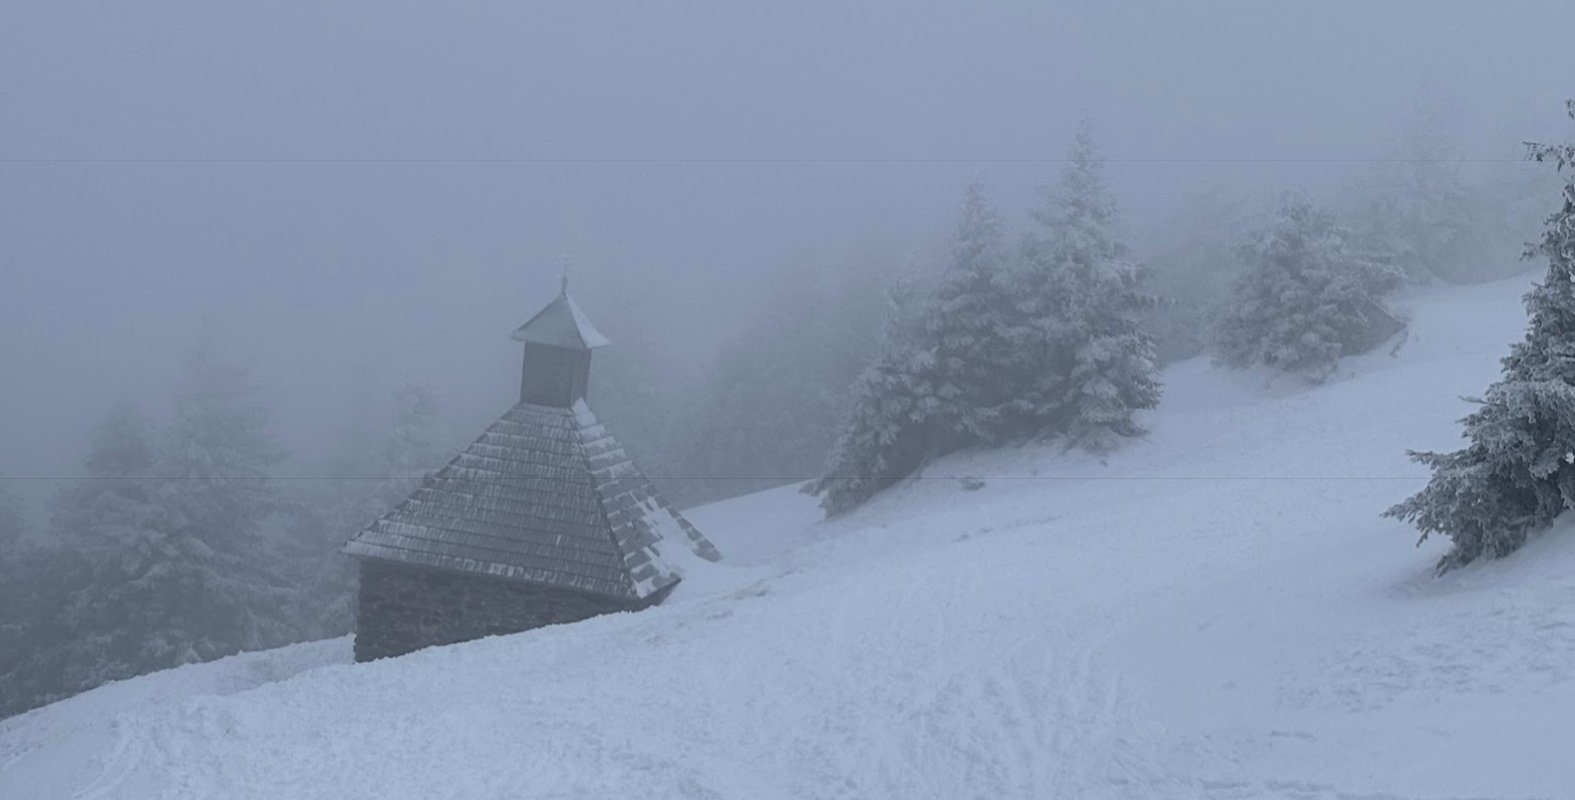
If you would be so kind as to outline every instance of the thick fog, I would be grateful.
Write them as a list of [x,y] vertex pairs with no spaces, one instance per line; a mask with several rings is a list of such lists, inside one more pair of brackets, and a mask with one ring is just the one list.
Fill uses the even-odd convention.
[[47,480],[77,475],[88,429],[119,399],[160,408],[204,325],[228,355],[250,358],[292,459],[280,473],[305,476],[351,410],[356,391],[409,379],[434,385],[455,435],[472,434],[514,400],[518,352],[506,334],[556,292],[559,254],[572,253],[572,289],[616,347],[638,346],[674,361],[673,381],[703,373],[719,345],[746,335],[761,297],[785,268],[807,265],[842,271],[872,260],[902,261],[945,238],[968,179],[984,176],[1009,221],[1018,223],[1036,185],[1053,180],[1080,115],[1092,118],[1135,242],[1211,190],[1337,192],[1360,161],[1378,158],[1419,97],[1442,103],[1462,156],[1488,170],[1518,160],[1521,140],[1561,136],[1574,15],[1565,2],[1124,3],[431,3],[75,4],[13,0],[0,7],[0,476]]

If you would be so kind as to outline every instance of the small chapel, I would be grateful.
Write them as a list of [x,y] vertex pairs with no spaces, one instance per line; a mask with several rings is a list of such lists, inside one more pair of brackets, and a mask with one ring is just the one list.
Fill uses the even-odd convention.
[[355,535],[343,550],[360,562],[354,654],[357,662],[406,654],[423,648],[577,621],[608,613],[643,609],[663,602],[682,578],[687,564],[721,559],[719,550],[659,494],[586,403],[592,351],[609,344],[569,295],[565,278],[558,296],[512,333],[524,350],[518,401],[456,457],[430,476],[405,501]]

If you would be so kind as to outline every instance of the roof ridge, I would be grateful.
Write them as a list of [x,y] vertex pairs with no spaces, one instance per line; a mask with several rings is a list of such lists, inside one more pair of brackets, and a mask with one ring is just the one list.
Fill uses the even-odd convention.
[[568,409],[574,421],[575,439],[579,447],[581,459],[590,478],[594,496],[602,512],[601,517],[606,523],[604,532],[624,566],[623,577],[629,584],[630,590],[638,597],[643,598],[657,589],[641,592],[640,584],[630,563],[630,553],[626,551],[618,539],[614,517],[616,509],[608,507],[610,499],[605,492],[606,486],[598,476],[598,470],[592,460],[592,456],[585,434],[588,426],[599,426],[609,439],[611,435],[582,398]]
[[[688,559],[662,547],[685,548],[706,561],[720,561],[721,553],[679,513],[668,504],[614,434],[582,400],[574,405],[581,441],[585,442],[589,466],[607,514],[614,546],[623,554],[631,579],[635,581],[637,593],[644,597],[663,591],[683,579],[683,570],[677,567]],[[598,456],[606,456],[606,462],[599,465],[593,460]],[[601,447],[601,453],[592,453],[592,444]]]

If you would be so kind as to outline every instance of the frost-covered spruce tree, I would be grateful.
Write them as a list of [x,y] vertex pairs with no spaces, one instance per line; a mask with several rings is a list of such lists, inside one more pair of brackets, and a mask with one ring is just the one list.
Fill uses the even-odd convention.
[[69,637],[58,621],[63,599],[59,587],[69,576],[58,549],[46,547],[28,539],[20,500],[8,484],[0,483],[0,720],[65,696],[62,677],[65,665],[57,652],[58,644]]
[[159,487],[153,502],[162,515],[158,523],[172,551],[144,580],[150,587],[148,601],[156,603],[165,622],[147,646],[158,657],[177,663],[207,660],[239,651],[276,646],[298,637],[286,618],[284,571],[277,549],[261,534],[261,523],[281,506],[267,470],[285,458],[274,437],[268,410],[256,397],[250,370],[243,365],[220,361],[206,340],[194,350],[176,395],[173,419],[160,438],[155,452]]
[[1001,221],[985,197],[982,183],[975,181],[968,187],[951,240],[949,263],[939,283],[923,299],[915,299],[908,286],[898,285],[877,356],[855,382],[850,410],[821,477],[805,486],[805,492],[823,496],[822,505],[831,515],[848,510],[921,467],[926,460],[972,445],[1002,439],[1002,412],[1013,400],[1014,341],[1010,338],[1011,300],[1002,278],[1006,260]]
[[1240,252],[1250,271],[1234,287],[1231,307],[1223,316],[1217,336],[1217,358],[1225,365],[1241,368],[1261,364],[1299,375],[1315,385],[1326,380],[1335,372],[1339,358],[1368,351],[1403,328],[1403,323],[1383,304],[1383,296],[1398,286],[1401,276],[1396,268],[1353,253],[1349,232],[1337,224],[1332,214],[1314,207],[1305,197],[1293,194],[1284,198],[1277,223],[1246,241]]
[[891,292],[889,308],[876,357],[855,380],[848,412],[820,477],[803,486],[804,493],[822,497],[821,506],[831,516],[851,510],[918,469],[927,457],[944,448],[951,438],[937,423],[943,401],[936,394],[938,371],[933,351],[922,342],[924,302],[914,297],[910,284],[899,282]]
[[[1482,558],[1500,558],[1520,548],[1532,532],[1545,528],[1575,503],[1575,181],[1565,181],[1561,208],[1548,218],[1542,242],[1527,252],[1527,257],[1545,256],[1549,264],[1544,280],[1524,297],[1530,319],[1525,336],[1502,362],[1502,377],[1477,401],[1479,408],[1463,420],[1466,448],[1448,453],[1412,452],[1411,458],[1432,468],[1431,481],[1421,492],[1388,510],[1385,516],[1406,520],[1421,530],[1421,542],[1434,533],[1449,537],[1454,547],[1437,564],[1440,573]],[[1530,157],[1537,161],[1553,161],[1559,170],[1575,164],[1575,146],[1530,145]],[[1574,100],[1568,110],[1575,119]]]
[[1116,234],[1118,209],[1103,176],[1104,161],[1097,151],[1090,123],[1084,120],[1077,131],[1067,167],[1057,188],[1040,190],[1045,204],[1032,214],[1039,228],[1025,240],[1023,262],[1012,278],[1017,361],[1013,372],[1025,378],[1017,387],[1014,426],[1017,434],[1063,435],[1069,445],[1100,453],[1114,448],[1122,438],[1143,434],[1136,413],[1156,406],[1161,395],[1152,337],[1144,330],[1144,316],[1159,300],[1141,289],[1138,269],[1127,257],[1127,248]]
[[70,556],[73,574],[65,578],[70,599],[60,611],[61,640],[54,642],[56,661],[66,665],[61,687],[68,693],[173,665],[178,661],[146,647],[149,642],[172,638],[164,609],[181,598],[165,579],[185,564],[205,559],[203,549],[184,545],[168,531],[170,516],[155,504],[160,493],[151,428],[137,406],[122,402],[91,433],[89,454],[83,462],[84,478],[61,489],[52,502],[51,525],[53,536]]
[[975,181],[968,186],[951,243],[950,261],[921,318],[923,340],[933,353],[938,407],[936,424],[979,442],[995,442],[1003,437],[1003,412],[1013,399],[1014,342],[1010,337],[1013,301],[1005,281],[1007,257],[1001,220],[986,198],[983,182]]

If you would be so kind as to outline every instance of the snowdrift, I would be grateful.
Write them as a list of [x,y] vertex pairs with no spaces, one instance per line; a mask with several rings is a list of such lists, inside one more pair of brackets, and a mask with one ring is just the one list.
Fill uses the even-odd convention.
[[1575,531],[1553,530],[1510,559],[1432,578],[1444,542],[1413,548],[1414,532],[1378,514],[1426,480],[1405,449],[1456,447],[1464,395],[1482,390],[1522,327],[1524,278],[1403,301],[1412,322],[1405,342],[1348,362],[1341,375],[1320,389],[1188,361],[1167,372],[1168,394],[1148,437],[1103,461],[1040,447],[958,455],[841,520],[819,523],[813,500],[788,487],[695,510],[689,515],[731,558],[688,580],[664,607],[353,666],[344,640],[259,653],[125,681],[0,723],[0,798],[294,798],[1100,798],[1500,798],[1575,797]]

